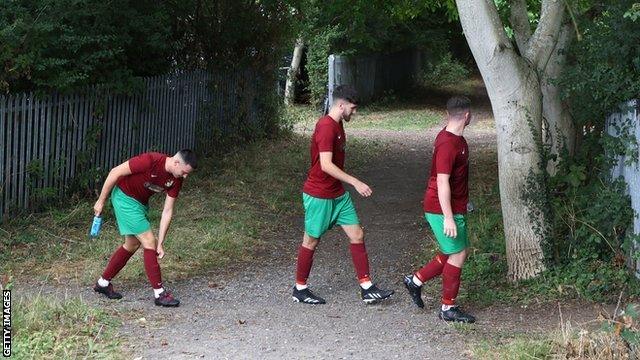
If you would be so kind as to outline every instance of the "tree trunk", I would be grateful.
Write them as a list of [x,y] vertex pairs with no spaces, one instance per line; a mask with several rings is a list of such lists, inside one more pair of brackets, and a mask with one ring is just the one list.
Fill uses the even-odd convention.
[[298,74],[303,52],[304,42],[302,38],[298,38],[295,45],[292,59],[290,67],[288,71],[285,89],[285,105],[292,105],[295,99],[295,83],[297,74]]
[[559,90],[555,83],[559,77],[564,67],[566,56],[567,48],[573,37],[573,30],[570,24],[565,24],[561,29],[556,46],[546,67],[542,78],[541,87],[543,98],[543,117],[544,121],[543,140],[550,148],[551,154],[556,155],[556,161],[550,161],[547,165],[547,170],[550,174],[555,175],[557,169],[557,165],[565,148],[569,156],[574,156],[576,147],[576,129],[568,110],[567,106],[561,99]]
[[[535,231],[536,225],[544,225],[543,213],[522,198],[529,176],[541,173],[540,152],[537,143],[541,133],[542,113],[542,94],[534,62],[529,61],[518,55],[505,33],[493,0],[456,0],[461,23],[469,45],[484,80],[490,99],[496,123],[497,138],[500,193],[506,244],[509,280],[518,280],[532,278],[545,269],[544,258],[541,245],[545,234]],[[530,40],[527,49],[535,59],[544,58],[539,52],[547,49]],[[537,30],[531,39],[542,37]],[[552,19],[545,20],[553,23]]]

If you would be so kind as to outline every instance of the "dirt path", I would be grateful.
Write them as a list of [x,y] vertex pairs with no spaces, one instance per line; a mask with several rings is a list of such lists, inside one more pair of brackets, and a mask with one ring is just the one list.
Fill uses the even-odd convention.
[[[466,333],[437,319],[438,293],[426,293],[426,309],[420,310],[412,304],[401,282],[402,275],[416,268],[415,257],[427,245],[421,217],[421,201],[433,140],[439,127],[420,132],[364,131],[350,131],[347,125],[347,136],[374,138],[385,144],[372,160],[367,168],[356,175],[373,188],[375,194],[367,200],[352,194],[366,233],[366,241],[374,281],[383,287],[396,289],[396,295],[387,303],[367,306],[360,299],[346,239],[341,231],[333,230],[323,238],[316,254],[310,280],[312,288],[329,302],[323,306],[310,306],[292,302],[290,294],[294,276],[296,250],[302,235],[302,219],[291,219],[290,230],[277,239],[269,239],[269,245],[256,263],[170,285],[183,303],[178,309],[163,309],[153,306],[146,284],[119,284],[126,298],[115,304],[98,298],[87,288],[66,289],[70,293],[78,293],[88,300],[128,314],[122,332],[128,342],[127,349],[134,358],[155,359],[229,358],[286,359],[314,358],[347,359],[413,358],[422,359],[468,359]],[[518,308],[469,309],[478,316],[479,322],[474,328],[478,334],[515,331],[527,327],[547,331],[558,325],[557,308],[539,310],[543,317]],[[467,137],[471,148],[493,146],[495,141],[488,113],[486,108],[478,110],[477,126],[470,128]],[[592,315],[591,308],[581,312]]]

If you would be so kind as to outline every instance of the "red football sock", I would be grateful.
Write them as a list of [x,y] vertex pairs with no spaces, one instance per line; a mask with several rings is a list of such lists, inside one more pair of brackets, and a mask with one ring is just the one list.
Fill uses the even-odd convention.
[[298,252],[297,266],[296,273],[296,283],[300,285],[306,285],[309,276],[313,261],[314,250],[309,249],[301,245],[300,246]]
[[133,254],[128,251],[121,245],[113,254],[110,259],[102,275],[102,278],[109,281],[114,278],[125,265],[130,258]]
[[438,253],[432,260],[420,269],[415,273],[416,277],[423,283],[441,274],[446,263],[449,255]]
[[442,303],[446,305],[454,305],[459,290],[461,273],[461,268],[455,266],[449,263],[446,263],[442,271],[443,288],[442,289]]
[[159,264],[157,260],[157,254],[155,250],[144,248],[144,264],[146,273],[149,280],[153,289],[161,289],[162,287],[161,273]]
[[360,243],[356,244],[350,244],[350,250],[359,283],[370,281],[369,264],[368,257],[364,243]]

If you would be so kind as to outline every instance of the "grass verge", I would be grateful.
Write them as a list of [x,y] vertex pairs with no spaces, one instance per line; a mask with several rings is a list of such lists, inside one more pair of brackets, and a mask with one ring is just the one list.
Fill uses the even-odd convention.
[[550,338],[540,337],[542,338],[532,338],[529,336],[520,335],[506,341],[483,341],[472,348],[472,353],[474,358],[481,359],[510,360],[548,359],[552,357],[556,346],[555,342]]
[[124,359],[116,329],[120,326],[119,320],[102,310],[89,306],[80,298],[65,299],[64,301],[42,296],[17,301],[14,306],[12,356],[17,359],[68,359],[72,358],[109,359]]
[[[405,104],[399,105],[371,104],[358,109],[356,114],[345,128],[350,129],[371,129],[401,131],[406,131],[425,130],[443,121],[444,113],[440,110],[422,105]],[[297,127],[312,131],[315,123],[321,114],[308,106],[295,106],[288,110],[288,115],[289,121]]]

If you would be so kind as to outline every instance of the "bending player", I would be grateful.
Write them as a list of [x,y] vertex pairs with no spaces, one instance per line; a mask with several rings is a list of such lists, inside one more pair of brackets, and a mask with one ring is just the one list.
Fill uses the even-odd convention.
[[346,135],[344,131],[343,122],[348,122],[356,110],[357,105],[355,89],[347,86],[338,86],[333,93],[333,103],[327,115],[318,120],[311,140],[311,166],[303,190],[303,203],[305,211],[305,230],[302,243],[298,251],[296,282],[292,294],[294,301],[310,304],[324,304],[325,300],[311,292],[307,285],[307,281],[312,266],[314,251],[322,235],[335,225],[340,225],[350,240],[350,251],[360,286],[361,298],[366,303],[373,303],[388,298],[393,294],[393,290],[382,290],[372,283],[370,278],[368,258],[364,242],[364,234],[349,193],[345,191],[342,181],[352,185],[361,196],[368,197],[373,193],[369,186],[344,171]]
[[413,274],[404,277],[404,283],[415,304],[421,308],[425,307],[421,295],[421,288],[424,283],[441,274],[442,274],[442,304],[439,317],[444,320],[471,323],[476,321],[473,316],[465,313],[457,306],[456,299],[459,290],[461,270],[467,255],[468,242],[465,219],[468,201],[468,166],[469,152],[467,143],[463,135],[464,130],[471,120],[470,100],[465,97],[453,97],[447,101],[447,125],[437,136],[435,141],[430,175],[424,197],[423,205],[426,219],[433,231],[441,251],[430,262]]
[[[107,197],[110,196],[120,234],[125,238],[124,244],[117,249],[111,257],[101,277],[94,287],[95,291],[104,295],[110,299],[120,299],[122,295],[114,291],[111,281],[126,264],[129,259],[142,244],[145,270],[154,292],[155,304],[159,306],[174,307],[179,306],[179,301],[163,287],[158,259],[164,256],[163,244],[173,215],[175,201],[178,196],[184,180],[196,167],[196,156],[191,150],[185,149],[171,157],[156,152],[144,153],[134,157],[112,169],[104,182],[100,196],[94,206],[94,214],[101,215]],[[147,216],[148,210],[148,200],[153,194],[167,192],[160,222],[158,238],[154,236]]]

